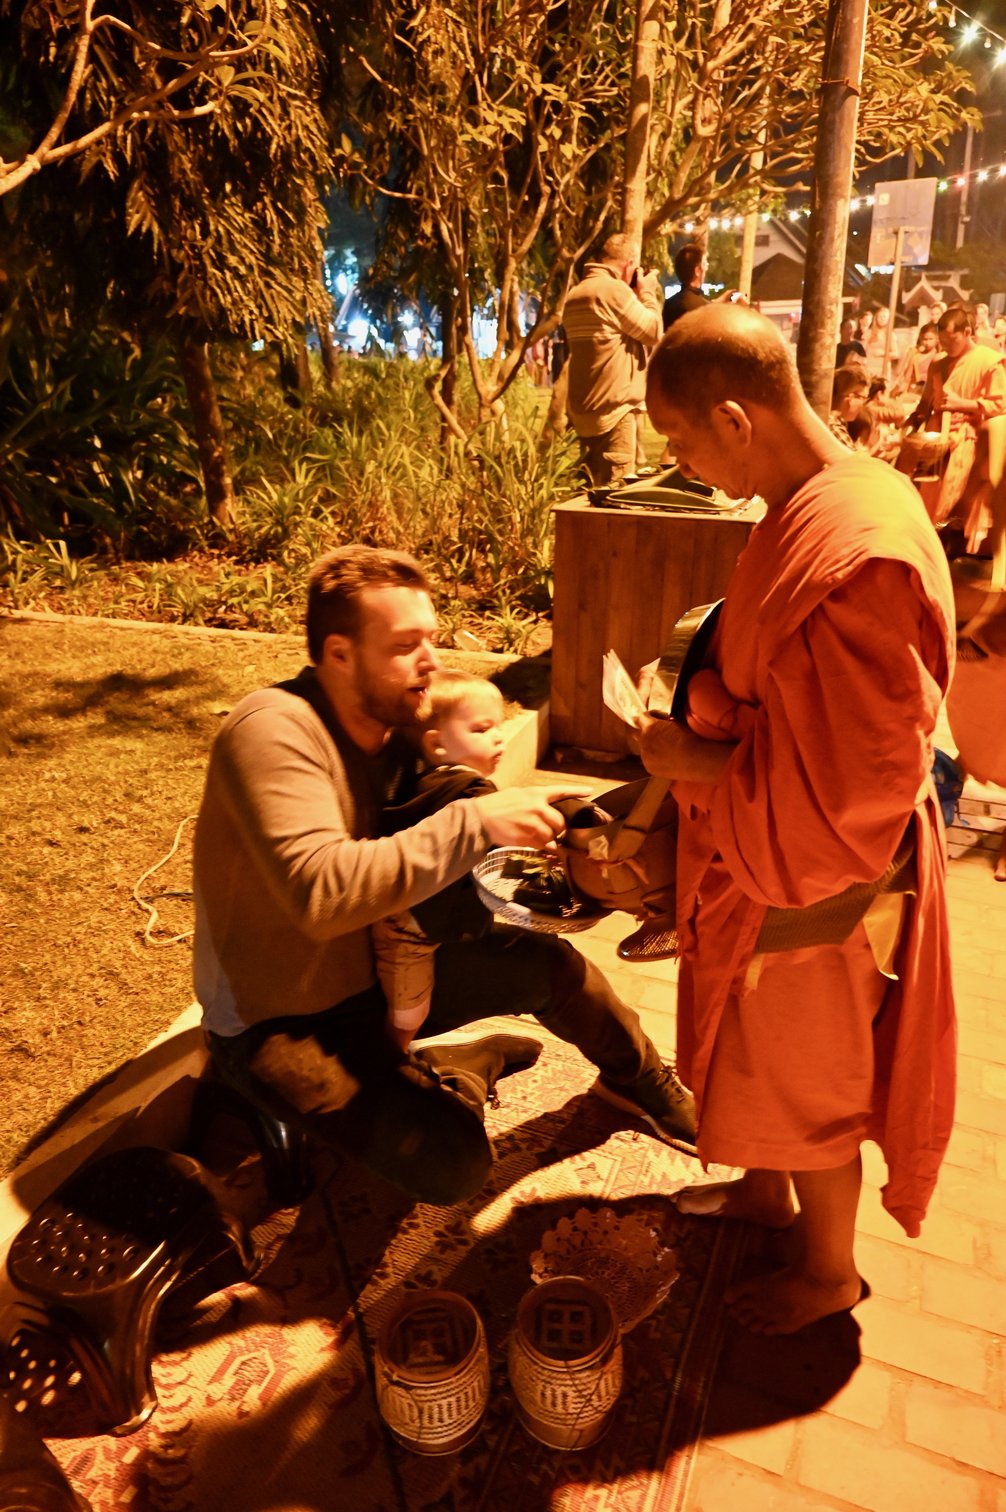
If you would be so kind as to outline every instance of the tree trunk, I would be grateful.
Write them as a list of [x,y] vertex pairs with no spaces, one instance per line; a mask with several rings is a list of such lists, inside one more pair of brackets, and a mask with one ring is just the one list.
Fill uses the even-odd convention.
[[209,515],[221,531],[228,534],[233,530],[236,520],[236,506],[224,428],[206,343],[181,343],[178,349],[178,360],[186,390],[194,427],[202,471]]
[[568,374],[568,360],[563,366],[553,384],[545,424],[543,428],[541,440],[545,444],[564,434],[568,426],[567,412]]
[[[457,363],[458,355],[457,322],[458,298],[452,291],[447,291],[441,302],[441,331],[443,380],[440,387],[441,397],[446,408],[456,419]],[[453,432],[446,419],[442,419],[439,438],[441,447],[445,447]]]
[[621,230],[642,244],[647,188],[649,135],[661,9],[661,0],[637,0],[637,4],[625,152]]
[[323,374],[327,385],[332,389],[337,385],[339,378],[339,355],[331,329],[327,320],[323,319],[317,323],[317,329]]
[[804,390],[815,411],[825,419],[830,409],[836,345],[840,321],[859,102],[864,53],[868,0],[830,0],[823,66],[819,126],[814,165],[810,229],[805,268],[802,312],[796,362]]
[[303,334],[279,346],[279,371],[280,381],[287,403],[294,407],[299,407],[310,397],[312,385],[306,338]]
[[511,287],[508,314],[508,349],[512,351],[521,346],[523,338],[523,333],[521,329],[520,306],[520,292],[515,278]]
[[332,298],[324,277],[323,265],[320,278],[322,317],[316,322],[323,373],[329,387],[335,387],[338,381],[339,371],[339,359],[332,329],[331,317],[334,312]]
[[[751,300],[757,230],[760,218],[757,209],[750,209],[744,218],[740,263],[737,281],[737,288],[747,301]],[[761,170],[764,164],[764,150],[758,147],[752,155],[752,169]]]

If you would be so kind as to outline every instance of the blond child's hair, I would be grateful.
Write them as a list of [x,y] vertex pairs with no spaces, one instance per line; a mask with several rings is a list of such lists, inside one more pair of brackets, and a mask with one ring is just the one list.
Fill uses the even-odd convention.
[[499,689],[489,680],[459,669],[440,669],[433,675],[420,717],[420,727],[423,732],[439,728],[444,719],[450,717],[469,694],[490,690],[495,695],[501,715],[504,707],[504,701]]

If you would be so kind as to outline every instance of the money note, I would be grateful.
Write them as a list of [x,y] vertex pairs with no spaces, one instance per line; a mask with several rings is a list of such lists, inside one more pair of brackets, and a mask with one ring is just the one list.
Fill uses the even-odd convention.
[[602,696],[604,704],[619,718],[633,728],[637,727],[640,717],[646,713],[646,706],[616,652],[612,648],[602,657]]

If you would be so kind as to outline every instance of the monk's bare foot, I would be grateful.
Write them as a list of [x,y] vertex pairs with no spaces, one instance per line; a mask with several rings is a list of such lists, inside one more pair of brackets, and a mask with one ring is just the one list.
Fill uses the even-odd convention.
[[849,1278],[830,1280],[816,1278],[795,1267],[786,1268],[745,1281],[728,1290],[725,1298],[731,1317],[753,1332],[769,1335],[791,1334],[831,1314],[852,1309],[869,1291],[855,1271]]
[[678,1190],[674,1199],[679,1212],[690,1215],[732,1218],[755,1223],[774,1229],[784,1229],[792,1225],[796,1212],[789,1197],[769,1195],[756,1189],[743,1177],[734,1181],[691,1185]]

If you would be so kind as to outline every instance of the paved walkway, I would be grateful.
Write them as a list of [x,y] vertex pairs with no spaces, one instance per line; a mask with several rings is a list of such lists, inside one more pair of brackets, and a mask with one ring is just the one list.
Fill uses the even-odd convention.
[[[994,863],[1006,815],[1006,792],[968,785],[950,840],[949,886],[960,1041],[957,1123],[931,1211],[919,1240],[908,1240],[879,1204],[884,1165],[874,1145],[864,1150],[865,1186],[859,1214],[857,1254],[873,1295],[834,1326],[819,1325],[816,1337],[782,1341],[755,1340],[730,1326],[688,1501],[689,1512],[800,1512],[865,1508],[882,1512],[1006,1512],[1006,1008],[1006,884],[993,881]],[[619,961],[614,946],[629,931],[624,916],[614,915],[574,940],[612,979],[664,1051],[673,1050],[675,962],[628,965]]]

